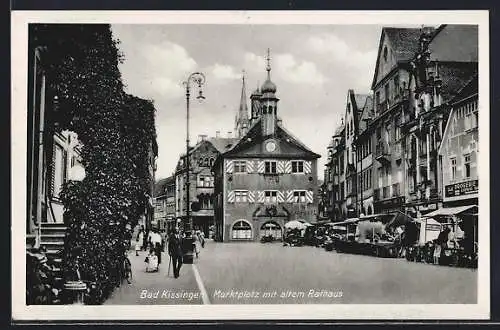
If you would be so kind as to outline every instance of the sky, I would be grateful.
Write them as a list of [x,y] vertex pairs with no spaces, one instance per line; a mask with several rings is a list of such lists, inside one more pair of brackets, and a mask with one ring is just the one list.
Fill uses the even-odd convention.
[[[323,156],[318,160],[318,175],[321,180],[326,158],[326,148],[345,111],[348,89],[354,89],[355,93],[368,94],[373,77],[382,26],[368,25],[182,25],[177,24],[155,25],[128,25],[112,25],[113,36],[120,41],[119,48],[124,56],[124,63],[119,66],[127,92],[139,97],[153,100],[157,109],[156,118],[157,141],[159,147],[156,180],[172,175],[179,157],[185,150],[186,128],[186,108],[185,89],[182,83],[193,71],[202,71],[207,79],[202,91],[206,99],[200,103],[195,98],[198,94],[197,86],[193,87],[190,111],[190,139],[193,146],[201,133],[213,137],[219,130],[222,137],[234,131],[234,120],[239,107],[242,84],[242,74],[245,70],[247,98],[266,78],[266,52],[270,47],[271,67],[271,79],[277,86],[278,116],[282,118],[284,126],[313,151]],[[250,100],[246,102],[250,110]]]

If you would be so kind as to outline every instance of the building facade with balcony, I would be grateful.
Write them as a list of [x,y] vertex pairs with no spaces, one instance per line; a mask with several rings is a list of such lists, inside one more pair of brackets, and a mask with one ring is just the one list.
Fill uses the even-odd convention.
[[213,167],[215,175],[215,238],[219,241],[255,241],[266,235],[271,235],[278,240],[282,239],[285,222],[292,220],[301,220],[314,223],[318,215],[318,203],[317,160],[320,156],[309,149],[283,127],[277,116],[279,99],[275,96],[276,86],[270,79],[270,67],[268,62],[266,80],[259,91],[261,97],[256,97],[257,93],[252,93],[252,118],[250,127],[230,149],[220,154]]
[[412,102],[411,106],[406,109],[402,126],[404,136],[406,184],[406,209],[416,217],[442,207],[444,196],[440,188],[443,177],[439,171],[440,167],[438,153],[442,141],[445,128],[450,119],[451,104],[456,95],[477,73],[477,57],[478,32],[477,26],[455,25],[441,25],[436,31],[424,31],[419,38],[419,48],[411,63],[410,90]]
[[374,162],[372,167],[373,171],[373,199],[374,213],[381,213],[398,210],[404,210],[405,199],[404,188],[404,168],[402,147],[403,139],[401,128],[403,114],[410,104],[409,81],[410,77],[409,64],[418,48],[418,41],[421,34],[421,29],[409,28],[390,28],[386,27],[382,29],[372,88],[374,95],[374,117],[370,124],[372,133],[372,146]]

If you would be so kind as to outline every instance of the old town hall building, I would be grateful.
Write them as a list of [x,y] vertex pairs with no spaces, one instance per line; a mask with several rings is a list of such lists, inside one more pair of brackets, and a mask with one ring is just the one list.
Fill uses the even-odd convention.
[[214,194],[215,239],[219,241],[255,241],[266,235],[271,235],[278,240],[282,238],[284,226],[288,221],[295,220],[315,223],[317,210],[317,160],[320,156],[309,149],[284,128],[278,116],[278,99],[276,95],[276,85],[271,81],[270,72],[269,54],[267,60],[267,78],[263,85],[251,94],[251,114],[249,118],[246,104],[245,83],[244,79],[239,113],[236,119],[236,131],[240,138],[230,149],[220,154],[213,167],[215,177]]

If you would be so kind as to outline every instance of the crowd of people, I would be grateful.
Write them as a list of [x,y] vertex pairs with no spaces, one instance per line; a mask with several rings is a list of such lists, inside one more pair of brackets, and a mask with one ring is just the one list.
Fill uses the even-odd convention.
[[[168,252],[171,263],[173,267],[173,273],[175,278],[179,278],[180,269],[184,261],[185,256],[190,250],[198,259],[202,249],[205,245],[205,236],[203,232],[196,228],[194,232],[182,231],[176,227],[167,235],[166,229],[161,231],[156,228],[146,230],[142,224],[135,236],[135,255],[139,257],[141,251],[149,252],[145,258],[146,268],[146,272],[158,272],[162,261],[162,252]],[[190,248],[186,246],[187,239],[193,242]]]

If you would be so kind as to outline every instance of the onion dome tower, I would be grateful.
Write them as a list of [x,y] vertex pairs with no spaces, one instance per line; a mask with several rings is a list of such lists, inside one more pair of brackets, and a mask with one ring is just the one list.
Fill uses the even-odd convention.
[[274,135],[276,129],[277,113],[277,104],[279,100],[275,95],[277,89],[275,84],[271,80],[270,74],[271,70],[270,61],[270,51],[268,47],[267,55],[266,59],[267,63],[266,69],[267,73],[267,78],[261,87],[261,91],[262,95],[260,99],[261,101],[261,115],[262,129],[264,136]]

